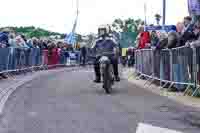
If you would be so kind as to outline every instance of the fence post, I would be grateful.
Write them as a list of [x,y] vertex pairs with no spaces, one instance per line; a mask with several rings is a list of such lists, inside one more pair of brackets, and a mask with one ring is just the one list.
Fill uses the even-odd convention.
[[154,70],[155,66],[154,53],[154,49],[150,50],[152,51],[151,55],[152,61],[152,76],[154,79],[155,75],[155,71]]
[[173,81],[173,55],[172,50],[169,50],[170,60],[170,81],[174,82]]
[[7,59],[6,70],[9,70],[9,68],[11,60],[10,57],[11,59],[11,49],[10,48],[6,48],[9,49],[9,53]]
[[[196,56],[197,58],[196,48],[193,47],[192,49],[193,53],[193,77],[194,81],[195,91],[197,90],[197,63]],[[194,93],[193,96],[195,95]]]
[[136,69],[138,73],[139,71],[139,65],[140,67],[139,55],[140,53],[137,49],[136,54]]
[[139,51],[141,52],[141,73],[144,73],[144,61],[143,54],[143,50]]
[[139,63],[138,59],[139,55],[138,57],[139,51],[137,49],[135,52],[135,64],[136,72],[140,71],[139,70]]

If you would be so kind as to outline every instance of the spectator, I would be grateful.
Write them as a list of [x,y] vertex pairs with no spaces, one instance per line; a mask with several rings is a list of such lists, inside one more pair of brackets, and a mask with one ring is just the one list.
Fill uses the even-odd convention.
[[29,48],[33,48],[33,43],[32,39],[29,39],[27,42],[27,44]]
[[150,42],[150,33],[146,31],[145,31],[141,33],[140,36],[139,44],[139,48],[142,49],[147,47],[147,44],[151,43]]
[[195,47],[199,47],[200,45],[200,20],[196,22],[194,26],[194,31],[193,32],[195,37],[193,38],[196,40],[190,43],[187,43],[188,46]]
[[14,39],[16,39],[16,43],[17,47],[22,47],[21,43],[21,39],[20,36],[18,36]]
[[27,41],[25,37],[24,38],[22,34],[20,37],[21,38],[22,46],[25,48],[29,48],[28,44],[27,46]]
[[133,66],[134,62],[134,48],[130,46],[127,50],[126,55],[128,57],[126,57],[128,64],[129,68],[131,66]]
[[200,20],[195,23],[193,32],[195,37],[194,36],[194,40],[200,40]]
[[141,33],[144,32],[144,27],[143,26],[139,26],[138,29],[139,34],[137,35],[135,43],[136,43],[136,47],[139,48],[140,43]]
[[28,48],[28,45],[27,47],[26,43],[20,35],[19,34],[16,38],[16,41],[17,47],[21,47]]
[[39,48],[38,41],[38,39],[36,38],[34,38],[32,39],[33,43],[33,48]]
[[43,45],[42,47],[43,41],[40,39],[38,39],[37,43],[39,48],[42,49],[43,49]]
[[183,34],[186,32],[192,32],[193,30],[191,22],[192,22],[192,18],[189,16],[188,16],[184,18],[184,27],[182,33]]
[[16,43],[15,36],[12,32],[10,35],[9,33],[9,38],[8,42],[11,48],[12,47],[17,47]]
[[42,44],[43,48],[44,49],[48,49],[47,43],[48,44],[47,40],[43,40]]
[[57,44],[57,48],[62,48],[62,42],[58,41],[60,42],[57,42],[56,46]]
[[158,45],[159,39],[157,35],[156,31],[152,31],[151,34],[151,46],[156,47]]
[[161,33],[160,33],[158,45],[157,45],[156,49],[162,49],[166,48],[166,47],[168,43],[167,33],[163,32]]
[[170,48],[174,48],[180,46],[178,43],[179,42],[179,38],[177,32],[171,31],[173,32],[169,32],[168,37],[167,48],[172,49]]
[[25,36],[23,35],[21,35],[21,37],[26,43],[27,41],[27,40]]
[[182,30],[183,32],[184,24],[180,22],[178,24],[177,22],[176,28],[179,35],[181,35]]
[[86,59],[87,50],[85,46],[84,45],[81,49],[81,62],[84,66],[85,65]]
[[49,57],[51,58],[50,63],[50,65],[53,65],[58,64],[58,59],[59,57],[58,52],[58,48],[57,48],[55,43],[51,43],[50,49],[48,50],[50,50],[49,53]]
[[193,40],[195,37],[194,33],[193,32],[193,26],[191,22],[192,22],[192,18],[188,16],[189,17],[185,17],[184,20],[184,27],[181,35],[180,46],[186,45],[184,44],[188,41],[189,41]]
[[8,42],[9,38],[8,35],[9,37],[9,32],[7,31],[2,31],[4,32],[0,32],[0,47],[3,48],[9,47],[9,43]]

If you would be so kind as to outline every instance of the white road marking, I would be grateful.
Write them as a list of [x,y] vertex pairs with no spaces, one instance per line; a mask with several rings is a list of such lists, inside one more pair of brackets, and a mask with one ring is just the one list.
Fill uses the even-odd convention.
[[28,116],[32,117],[36,117],[37,116],[37,112],[28,112]]
[[91,73],[95,71],[87,70],[81,70],[78,72],[82,72]]
[[148,124],[140,123],[139,123],[137,128],[136,133],[184,133],[179,131],[178,131],[165,128],[156,127]]

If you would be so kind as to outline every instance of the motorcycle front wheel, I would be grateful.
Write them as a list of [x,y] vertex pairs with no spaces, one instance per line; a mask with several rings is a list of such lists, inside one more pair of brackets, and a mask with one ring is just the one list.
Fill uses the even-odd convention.
[[107,66],[103,68],[103,87],[105,90],[106,94],[110,94],[112,90],[112,86],[113,82],[112,75],[111,77],[112,70],[111,70],[109,65],[105,65]]

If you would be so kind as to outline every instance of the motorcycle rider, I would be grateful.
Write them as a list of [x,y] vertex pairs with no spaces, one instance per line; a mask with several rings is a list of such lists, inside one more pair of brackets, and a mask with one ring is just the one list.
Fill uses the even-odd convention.
[[[98,37],[95,42],[92,48],[95,54],[100,55],[104,52],[110,52],[110,53],[114,52],[116,54],[109,56],[109,57],[113,66],[114,73],[115,79],[118,83],[120,80],[118,70],[118,55],[117,55],[119,48],[118,50],[118,45],[116,41],[109,35],[110,28],[107,26],[100,26],[98,29]],[[101,80],[100,65],[99,60],[101,56],[99,56],[95,58],[94,64],[95,78],[94,82],[99,83],[101,82]]]

